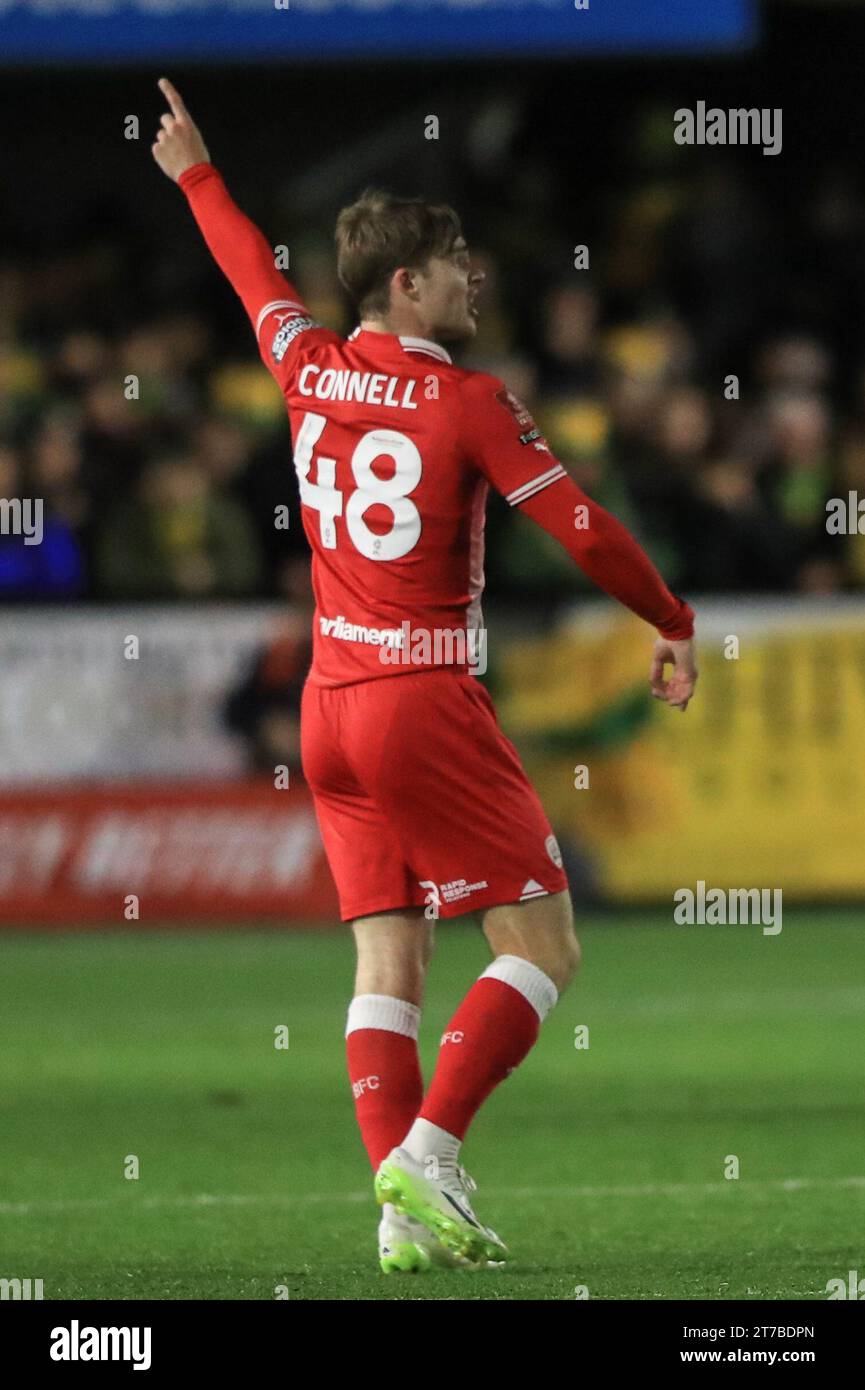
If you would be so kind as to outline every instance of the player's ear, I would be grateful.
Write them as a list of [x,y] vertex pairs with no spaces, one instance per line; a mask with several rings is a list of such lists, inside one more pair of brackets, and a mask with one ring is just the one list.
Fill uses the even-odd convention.
[[401,267],[395,271],[391,281],[391,295],[397,292],[414,300],[418,299],[419,289],[417,272]]

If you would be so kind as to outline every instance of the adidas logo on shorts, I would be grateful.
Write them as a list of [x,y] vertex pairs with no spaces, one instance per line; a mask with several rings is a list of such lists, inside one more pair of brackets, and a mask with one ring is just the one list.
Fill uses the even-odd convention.
[[547,895],[547,890],[541,886],[538,882],[533,879],[529,879],[524,885],[520,897],[521,902],[534,898]]

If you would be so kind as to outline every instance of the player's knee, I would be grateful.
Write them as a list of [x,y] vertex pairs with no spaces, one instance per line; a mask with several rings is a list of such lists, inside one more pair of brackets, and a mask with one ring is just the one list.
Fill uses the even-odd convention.
[[581,958],[579,943],[571,928],[566,932],[523,941],[511,949],[511,953],[520,955],[548,976],[560,997],[572,981],[580,966]]
[[529,958],[548,975],[561,995],[572,981],[580,967],[581,955],[579,943],[572,926],[568,926],[545,935],[542,939],[529,944]]
[[549,973],[561,994],[579,970],[581,962],[581,950],[574,928],[573,911],[569,893],[565,892],[549,899],[550,916],[543,937],[544,945],[550,961]]
[[574,931],[572,910],[569,895],[565,893],[527,903],[491,909],[484,919],[484,931],[495,955],[514,954],[534,964],[551,979],[560,995],[579,969],[581,958],[579,943]]

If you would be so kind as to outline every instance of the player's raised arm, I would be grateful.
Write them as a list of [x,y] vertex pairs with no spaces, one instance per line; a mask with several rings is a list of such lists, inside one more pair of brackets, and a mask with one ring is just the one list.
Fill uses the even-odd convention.
[[281,380],[286,347],[305,329],[314,327],[294,287],[275,266],[274,252],[259,228],[244,214],[231,197],[218,170],[213,166],[201,135],[176,88],[164,77],[158,84],[171,109],[161,117],[161,127],[151,148],[156,163],[183,191],[213,257],[240,298],[254,328],[263,362]]
[[[672,594],[646,553],[626,528],[573,482],[560,462],[555,459],[528,411],[497,379],[478,373],[463,387],[469,449],[479,468],[511,505],[519,508],[562,544],[582,570],[598,586],[656,628],[660,635],[655,645],[650,678],[653,695],[684,711],[694,691],[697,675],[693,638],[693,612],[686,602]],[[675,667],[669,681],[664,678],[664,665],[669,663]]]
[[178,182],[183,173],[197,164],[209,163],[210,157],[200,132],[186,108],[178,91],[168,79],[162,78],[158,84],[170,107],[170,112],[162,115],[160,129],[152,146],[153,157],[162,170],[173,182]]

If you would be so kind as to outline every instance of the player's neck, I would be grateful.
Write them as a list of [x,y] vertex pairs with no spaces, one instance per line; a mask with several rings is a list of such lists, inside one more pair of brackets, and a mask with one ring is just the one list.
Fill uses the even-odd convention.
[[425,324],[420,323],[414,320],[406,321],[406,316],[395,315],[380,319],[362,319],[360,323],[361,331],[374,333],[387,334],[399,337],[409,337],[431,341],[437,341],[432,330]]

